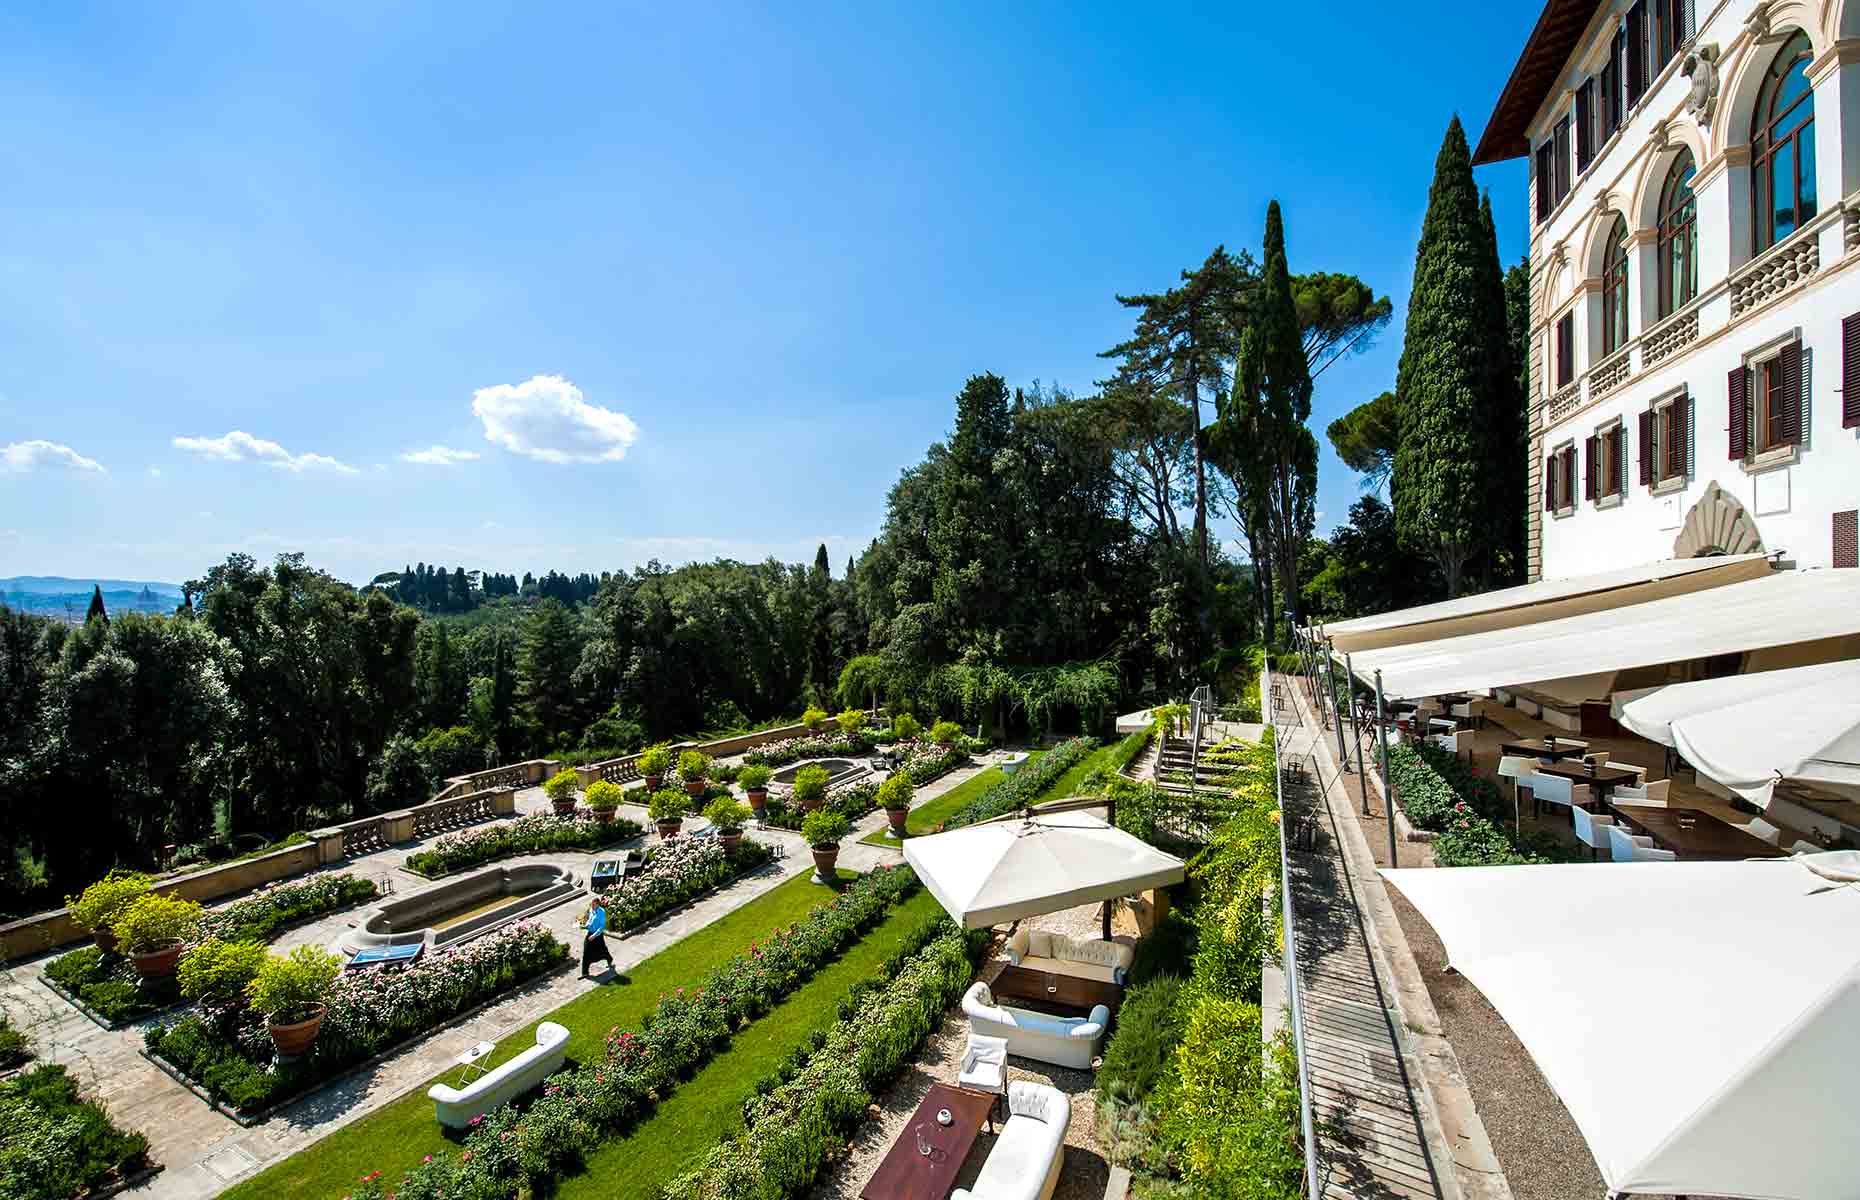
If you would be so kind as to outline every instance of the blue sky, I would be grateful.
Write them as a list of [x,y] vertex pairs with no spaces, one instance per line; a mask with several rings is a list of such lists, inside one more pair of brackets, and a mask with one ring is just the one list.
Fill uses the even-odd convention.
[[[1376,350],[1333,367],[1319,382],[1313,425],[1323,445],[1320,528],[1342,521],[1359,488],[1321,434],[1329,419],[1392,384],[1418,229],[1440,136],[1456,110],[1475,139],[1536,15],[1536,5],[1247,5],[435,6],[387,4],[208,6],[14,6],[0,11],[0,135],[10,166],[0,197],[0,572],[187,579],[238,548],[265,558],[290,549],[351,580],[420,560],[515,571],[615,569],[650,559],[805,557],[824,539],[838,567],[880,528],[887,488],[950,425],[953,393],[977,370],[1089,391],[1131,323],[1113,293],[1161,289],[1218,243],[1257,249],[1268,199],[1284,205],[1292,270],[1352,270],[1396,300],[1396,319]],[[1507,262],[1525,253],[1523,162],[1485,168]]]

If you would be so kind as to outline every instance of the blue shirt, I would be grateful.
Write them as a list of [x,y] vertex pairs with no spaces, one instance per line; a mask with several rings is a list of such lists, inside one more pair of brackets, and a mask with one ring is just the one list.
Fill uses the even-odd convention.
[[598,936],[604,934],[606,923],[606,911],[603,905],[591,909],[587,926],[587,933],[591,936]]

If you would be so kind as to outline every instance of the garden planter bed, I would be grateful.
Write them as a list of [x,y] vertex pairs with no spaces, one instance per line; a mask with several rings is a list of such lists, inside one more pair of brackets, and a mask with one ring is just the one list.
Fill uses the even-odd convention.
[[622,933],[631,933],[743,877],[752,874],[775,859],[777,851],[764,843],[745,838],[734,857],[724,852],[717,838],[694,839],[680,838],[649,849],[641,873],[627,877],[604,893],[612,929]]
[[602,822],[586,814],[560,818],[552,814],[530,814],[511,821],[496,823],[442,836],[430,848],[410,855],[400,869],[424,879],[434,880],[505,858],[558,850],[591,852],[642,836],[644,829],[637,823],[624,817]]
[[[47,987],[105,1030],[118,1030],[143,1020],[170,1012],[185,1005],[173,976],[155,982],[155,987],[144,989],[139,982],[130,982],[134,972],[126,956],[105,955],[93,946],[49,962],[40,979]],[[113,983],[121,983],[134,989],[138,1002],[122,1008],[113,1008],[114,1017],[94,1006],[75,991],[53,978],[48,972],[53,964],[73,959],[77,955],[93,955],[101,959],[114,959],[107,971],[101,974],[85,972],[93,978],[79,987],[91,987]]]
[[162,1169],[147,1158],[147,1137],[117,1127],[102,1104],[84,1098],[65,1067],[47,1064],[0,1084],[0,1170],[0,1191],[9,1196],[31,1196],[48,1200],[97,1200],[147,1181]]

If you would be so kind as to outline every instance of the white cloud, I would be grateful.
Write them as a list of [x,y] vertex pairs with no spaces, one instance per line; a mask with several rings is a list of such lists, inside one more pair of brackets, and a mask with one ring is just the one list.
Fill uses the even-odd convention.
[[0,446],[0,467],[10,471],[27,471],[43,466],[102,473],[106,469],[97,461],[80,454],[69,446],[44,440],[30,440]]
[[639,435],[639,427],[627,414],[587,403],[580,388],[559,375],[538,375],[521,384],[492,386],[474,391],[472,406],[488,440],[516,453],[550,463],[588,463],[620,461]]
[[213,460],[235,462],[249,459],[292,472],[301,472],[308,469],[324,469],[354,474],[354,468],[332,457],[314,453],[292,454],[278,443],[235,430],[216,438],[176,437],[171,442],[177,448],[196,453]]
[[399,456],[402,461],[423,465],[450,466],[479,459],[481,455],[475,451],[455,449],[441,445],[434,445],[429,448],[404,452]]

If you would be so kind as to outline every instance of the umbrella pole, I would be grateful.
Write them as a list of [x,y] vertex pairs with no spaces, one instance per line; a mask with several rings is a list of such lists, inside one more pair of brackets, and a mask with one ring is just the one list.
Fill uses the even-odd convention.
[[1105,941],[1110,941],[1112,936],[1112,906],[1115,901],[1107,899],[1102,905],[1102,936]]

